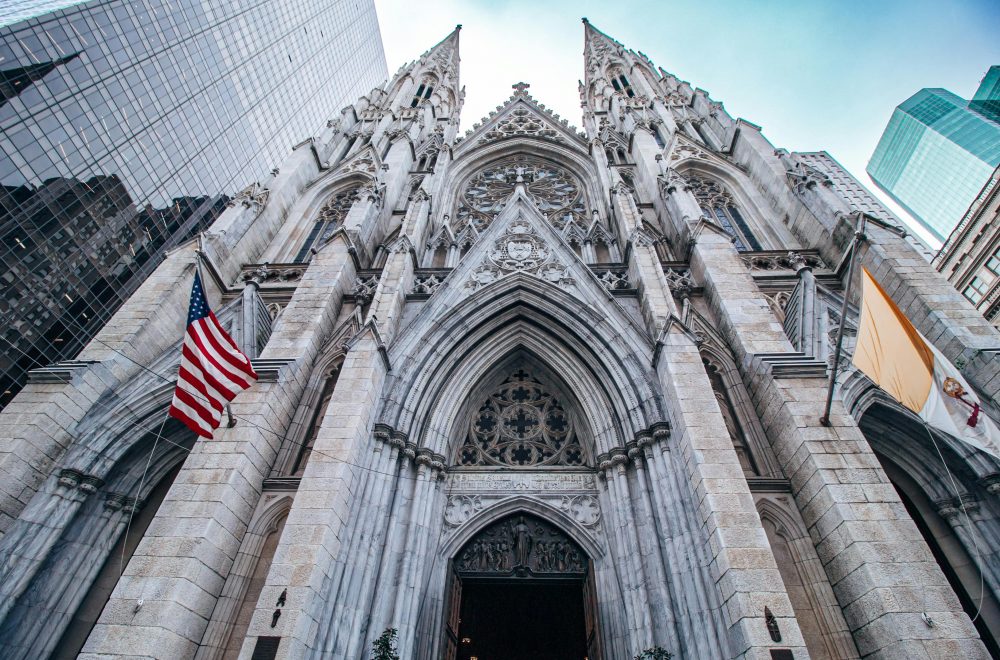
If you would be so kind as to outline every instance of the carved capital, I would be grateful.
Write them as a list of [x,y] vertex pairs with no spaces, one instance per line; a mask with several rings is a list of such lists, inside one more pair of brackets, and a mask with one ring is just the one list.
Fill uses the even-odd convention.
[[80,472],[76,470],[67,468],[60,471],[58,478],[58,482],[59,486],[70,489],[76,488],[79,484],[81,479],[84,475]]
[[138,511],[141,507],[141,503],[135,498],[119,493],[108,493],[104,504],[106,509],[113,511],[122,511],[125,515]]
[[104,485],[104,481],[96,476],[88,475],[82,475],[78,487],[81,491],[89,495],[96,492]]
[[980,483],[987,492],[992,495],[1000,495],[1000,473],[989,475],[980,480]]

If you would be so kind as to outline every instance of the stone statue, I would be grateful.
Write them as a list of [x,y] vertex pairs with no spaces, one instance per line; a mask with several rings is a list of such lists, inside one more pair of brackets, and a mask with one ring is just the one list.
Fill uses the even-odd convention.
[[532,540],[529,527],[525,521],[524,517],[520,516],[513,528],[514,568],[527,568],[529,563]]

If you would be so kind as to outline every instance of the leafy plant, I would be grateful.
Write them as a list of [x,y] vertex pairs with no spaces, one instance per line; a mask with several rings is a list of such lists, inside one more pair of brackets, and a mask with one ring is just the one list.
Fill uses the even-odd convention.
[[400,656],[396,652],[397,629],[393,628],[387,628],[372,644],[372,660],[400,660]]
[[643,651],[634,658],[634,660],[670,660],[673,656],[671,653],[661,647],[657,646]]

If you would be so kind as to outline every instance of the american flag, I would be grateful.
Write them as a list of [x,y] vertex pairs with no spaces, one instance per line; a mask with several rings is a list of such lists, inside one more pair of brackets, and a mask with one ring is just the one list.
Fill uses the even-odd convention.
[[250,388],[257,379],[250,362],[223,328],[207,303],[200,277],[196,272],[192,290],[178,379],[169,415],[178,419],[199,436],[211,439],[213,430],[219,427],[225,405],[241,391]]

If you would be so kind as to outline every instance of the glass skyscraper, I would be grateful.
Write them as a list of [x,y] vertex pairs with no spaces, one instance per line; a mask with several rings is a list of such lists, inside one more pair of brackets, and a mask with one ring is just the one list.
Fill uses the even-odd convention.
[[994,112],[996,101],[1000,99],[1000,87],[997,83],[1000,67],[992,67],[984,79],[973,101],[967,101],[944,89],[922,89],[896,108],[867,167],[867,171],[876,185],[887,193],[939,240],[944,241],[959,221],[1000,162],[1000,125]]
[[159,263],[164,251],[190,238],[218,216],[230,196],[267,173],[296,143],[314,134],[341,109],[388,78],[373,0],[118,0],[15,2],[0,2],[0,313],[0,408],[22,385],[28,370],[74,356]]

